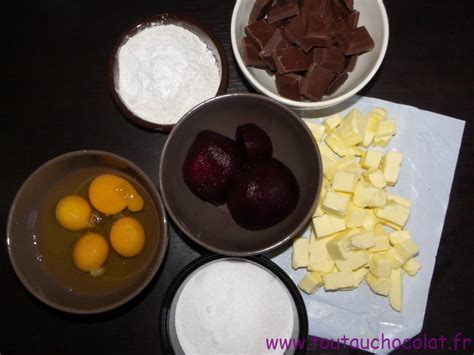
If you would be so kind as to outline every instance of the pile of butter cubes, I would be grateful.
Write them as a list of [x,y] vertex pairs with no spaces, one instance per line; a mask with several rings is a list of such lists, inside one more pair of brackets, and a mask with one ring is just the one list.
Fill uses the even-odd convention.
[[419,248],[412,238],[409,231],[404,229],[410,214],[411,202],[405,198],[387,191],[387,187],[394,186],[398,179],[403,158],[402,153],[394,151],[382,152],[380,147],[386,147],[397,130],[396,121],[388,118],[388,112],[382,108],[375,108],[365,116],[357,109],[352,110],[344,119],[339,113],[329,117],[321,124],[307,123],[318,144],[322,158],[324,179],[319,201],[311,222],[311,238],[296,238],[293,243],[292,258],[293,269],[306,268],[307,272],[298,285],[305,293],[312,294],[322,287],[327,291],[352,290],[358,287],[364,279],[374,293],[384,296],[388,296],[390,304],[396,311],[401,311],[403,304],[403,274],[414,276],[421,267],[415,258],[419,252]]

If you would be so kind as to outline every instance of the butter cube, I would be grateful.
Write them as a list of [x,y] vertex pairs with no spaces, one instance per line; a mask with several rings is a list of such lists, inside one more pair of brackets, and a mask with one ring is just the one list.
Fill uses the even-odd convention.
[[347,155],[346,148],[344,144],[337,131],[333,131],[326,139],[326,143],[335,153],[341,157],[343,157]]
[[373,210],[369,209],[365,211],[367,212],[366,213],[363,224],[363,228],[367,231],[372,231],[378,223],[379,221]]
[[319,288],[323,286],[323,280],[321,276],[318,272],[307,272],[300,282],[299,281],[298,287],[306,293],[308,294],[312,294],[316,292]]
[[353,271],[353,275],[355,283],[355,287],[358,287],[360,284],[364,279],[369,271],[368,268],[364,267],[363,267]]
[[407,230],[399,230],[401,231],[396,231],[389,233],[389,239],[391,244],[394,245],[399,244],[405,241],[406,240],[411,238],[411,235],[409,231]]
[[327,192],[323,201],[322,209],[326,212],[340,217],[344,216],[350,199],[346,196],[342,195],[330,190],[331,191],[327,191]]
[[378,169],[382,161],[383,155],[383,153],[375,150],[368,149],[362,157],[360,163],[363,168],[368,169]]
[[351,241],[352,247],[359,249],[367,249],[371,248],[375,246],[375,237],[373,233],[374,232],[368,231],[370,232],[365,232],[354,235],[351,237]]
[[415,259],[417,258],[410,258],[406,263],[402,265],[402,269],[410,276],[414,276],[421,268],[421,266],[417,260]]
[[309,238],[297,238],[293,241],[292,256],[292,269],[296,269],[304,267],[307,267],[309,258]]
[[324,177],[330,180],[332,180],[334,173],[336,170],[337,161],[331,160],[324,155],[321,155],[322,166],[323,168],[323,173]]
[[387,252],[387,257],[390,261],[393,269],[398,269],[405,263],[405,259],[401,256],[399,254],[394,248],[390,248]]
[[322,139],[325,132],[325,127],[322,125],[316,123],[305,121],[306,124],[312,133],[316,141],[320,142]]
[[377,188],[366,182],[361,180],[357,184],[355,189],[354,194],[353,202],[360,207],[384,207],[386,203],[387,194],[385,190]]
[[333,290],[339,290],[350,289],[355,286],[355,282],[353,274],[351,271],[340,271],[335,273],[326,274],[322,276],[324,283],[324,287],[326,291]]
[[362,173],[362,169],[358,161],[358,158],[351,156],[345,156],[344,158],[340,159],[337,163],[336,167],[336,171],[353,172],[358,176]]
[[399,254],[402,259],[406,262],[417,255],[419,252],[419,248],[417,244],[411,239],[408,239],[403,242],[394,246],[395,251]]
[[384,108],[378,107],[374,107],[369,114],[372,113],[380,115],[381,118],[379,122],[386,119],[387,115],[388,115],[388,111]]
[[369,262],[369,269],[372,274],[377,277],[381,278],[390,277],[391,269],[392,271],[391,261],[387,256],[385,253],[378,253],[374,255],[373,255]]
[[364,137],[362,144],[363,147],[369,147],[372,143],[375,137],[375,131],[370,130],[367,128],[365,132]]
[[312,233],[309,244],[309,259],[307,268],[311,271],[317,271],[321,273],[328,273],[333,270],[335,265],[329,254],[327,250],[327,242],[331,240],[331,237],[327,238],[323,238],[317,239],[313,233]]
[[335,260],[336,267],[341,271],[351,271],[356,270],[368,264],[368,254],[366,251],[360,250],[361,251],[357,251],[353,252],[347,260]]
[[401,227],[404,227],[409,217],[410,213],[410,208],[396,203],[390,203],[386,204],[383,208],[376,210],[375,214],[383,221],[386,221]]
[[357,109],[353,109],[346,117],[341,123],[337,130],[341,139],[344,143],[345,147],[351,147],[357,145],[363,141],[367,123],[365,116]]
[[401,269],[393,269],[390,278],[392,282],[392,286],[389,293],[389,302],[393,309],[401,313],[403,306],[403,277]]
[[406,198],[395,194],[389,193],[387,195],[387,203],[390,202],[398,203],[398,204],[411,208],[412,203],[411,202],[411,201]]
[[353,172],[337,171],[336,172],[333,179],[332,186],[335,191],[349,193],[353,193],[358,179],[357,175]]
[[377,138],[390,137],[396,134],[397,130],[396,120],[382,120],[378,125],[376,132],[376,136]]
[[379,137],[381,138],[375,137],[373,141],[372,146],[377,147],[386,147],[389,145],[391,138],[391,136],[388,136],[384,137]]
[[339,114],[335,114],[330,116],[324,120],[323,124],[326,130],[326,133],[329,135],[335,128],[339,126],[342,120],[342,116]]
[[368,272],[366,278],[367,283],[372,291],[377,294],[384,296],[388,296],[392,287],[392,282],[391,278],[379,278],[375,277],[372,273]]
[[378,127],[379,123],[385,119],[385,115],[382,115],[381,113],[371,110],[367,115],[367,129],[371,131],[376,132],[376,131]]
[[377,252],[385,251],[389,250],[391,246],[390,247],[389,239],[388,235],[383,235],[377,236],[377,235],[374,237],[375,241],[375,246],[369,249],[368,251],[372,253]]
[[338,233],[327,243],[327,250],[330,256],[334,260],[347,260],[351,256],[352,252],[351,236],[349,234],[349,230]]
[[346,212],[345,219],[346,226],[349,228],[359,227],[363,227],[366,214],[367,213],[365,209],[360,207],[351,202],[349,202]]
[[343,219],[339,218],[325,214],[323,216],[312,218],[312,223],[313,229],[317,238],[322,238],[338,232],[342,231],[347,228]]
[[379,223],[375,225],[373,231],[375,236],[382,236],[387,234],[382,224]]
[[388,186],[394,186],[398,179],[400,171],[400,167],[403,159],[403,155],[399,152],[392,151],[387,153],[383,161],[381,169],[384,175],[385,180]]
[[327,158],[332,161],[336,161],[340,159],[339,158],[338,155],[334,153],[330,147],[324,142],[318,142],[318,147],[321,154],[323,156]]
[[369,170],[363,173],[364,180],[369,183],[378,188],[382,189],[386,187],[386,182],[384,176],[384,175],[380,169],[369,169]]

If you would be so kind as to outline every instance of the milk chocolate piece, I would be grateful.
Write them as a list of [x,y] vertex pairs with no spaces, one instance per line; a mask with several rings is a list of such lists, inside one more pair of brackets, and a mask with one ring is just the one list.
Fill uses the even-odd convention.
[[272,36],[274,31],[272,27],[268,23],[266,20],[259,20],[245,27],[245,32],[249,39],[255,44],[260,52],[270,39]]
[[301,48],[306,52],[308,52],[312,49],[314,45],[305,39],[305,15],[299,15],[291,19],[290,23],[285,27],[284,31],[285,37],[289,40],[294,44],[299,46]]
[[331,41],[330,30],[330,22],[323,21],[321,17],[315,15],[313,16],[309,16],[307,17],[304,40],[314,46],[321,47],[328,47]]
[[263,49],[260,53],[260,57],[265,61],[270,68],[275,69],[275,64],[273,60],[272,55],[273,50],[277,49],[290,47],[291,43],[285,38],[281,29],[276,29],[272,36]]
[[345,70],[345,72],[340,73],[332,82],[328,88],[326,92],[326,95],[330,95],[336,92],[348,78],[348,74]]
[[339,11],[337,6],[332,3],[331,10],[331,16],[332,20],[331,27],[331,36],[333,36],[338,33],[346,29],[347,29],[346,21],[344,19]]
[[346,19],[345,21],[348,28],[357,28],[360,15],[360,12],[356,10],[352,10],[349,15]]
[[339,47],[332,47],[330,48],[315,48],[314,53],[314,62],[319,64],[325,68],[330,70],[336,73],[340,73],[346,68],[347,64],[347,59],[344,55],[342,51]]
[[302,8],[302,13],[307,16],[317,17],[321,20],[326,22],[330,22],[330,18],[327,17],[332,15],[330,14],[331,10],[331,0],[304,0]]
[[299,8],[297,0],[277,0],[273,7],[269,11],[267,19],[269,23],[273,23],[295,16],[299,14]]
[[283,75],[276,74],[276,86],[279,94],[282,96],[292,100],[298,101],[302,100],[300,92],[300,84],[303,78],[299,75],[291,73]]
[[374,42],[372,38],[364,26],[353,29],[350,29],[343,31],[336,35],[337,42],[343,51],[345,55],[358,54],[368,51],[374,48]]
[[310,58],[305,54],[301,48],[295,47],[290,47],[273,50],[272,57],[279,74],[284,74],[294,72],[298,72],[307,70],[311,64]]
[[274,0],[256,0],[249,17],[249,24],[251,24],[264,17],[267,13],[273,1]]
[[242,45],[244,50],[244,61],[245,65],[262,69],[266,67],[265,62],[259,55],[259,51],[255,45],[248,37],[244,37],[242,41]]
[[353,55],[348,57],[346,57],[346,71],[348,72],[352,72],[355,68],[356,63],[358,58],[358,55],[356,54]]
[[323,96],[332,82],[335,76],[333,72],[323,67],[316,63],[313,63],[310,67],[301,87],[301,93],[310,100],[317,101],[321,100]]

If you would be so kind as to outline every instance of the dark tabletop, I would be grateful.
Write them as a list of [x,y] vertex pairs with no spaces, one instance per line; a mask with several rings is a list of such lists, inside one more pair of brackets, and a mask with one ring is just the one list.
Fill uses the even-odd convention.
[[[122,32],[138,20],[160,12],[187,13],[214,30],[224,45],[230,60],[229,93],[251,91],[237,67],[232,54],[229,32],[234,0],[162,0],[108,1],[52,0],[47,1],[14,1],[15,10],[1,11],[7,28],[3,31],[1,44],[4,67],[1,80],[3,89],[0,132],[2,171],[0,182],[0,230],[5,231],[8,209],[20,185],[39,165],[62,153],[82,149],[99,149],[116,153],[136,162],[156,183],[160,153],[167,136],[138,129],[123,118],[110,99],[106,79],[107,60],[114,43]],[[473,337],[473,265],[474,235],[472,207],[474,203],[473,167],[474,72],[472,68],[474,49],[472,17],[474,1],[385,0],[390,23],[390,42],[384,63],[376,76],[361,94],[413,106],[462,119],[467,121],[448,211],[435,268],[422,332],[433,337],[451,337],[458,333]],[[116,354],[146,354],[159,353],[160,342],[158,316],[163,295],[178,270],[205,251],[190,242],[171,222],[169,247],[164,266],[144,292],[123,307],[100,316],[75,316],[56,311],[40,303],[20,284],[9,261],[5,242],[0,242],[0,354],[84,354],[105,351]]]

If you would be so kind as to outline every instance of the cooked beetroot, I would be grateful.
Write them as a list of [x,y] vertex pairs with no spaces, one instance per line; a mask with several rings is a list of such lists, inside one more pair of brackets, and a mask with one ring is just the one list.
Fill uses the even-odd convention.
[[236,176],[231,186],[227,200],[227,204],[230,212],[235,221],[244,228],[252,230],[264,229],[272,226],[284,220],[295,208],[299,199],[299,188],[295,177],[288,167],[281,162],[275,159],[269,159],[264,161],[250,162],[243,165]]
[[250,161],[262,160],[263,159],[271,158],[273,151],[272,143],[270,138],[266,132],[258,126],[254,124],[251,123],[238,126],[236,132],[236,141],[245,149],[246,153],[246,159]]
[[214,132],[205,130],[198,133],[188,152],[182,167],[183,179],[192,192],[200,198],[213,204],[218,205],[225,203],[228,189],[233,178],[242,163],[243,157],[243,152],[241,148],[234,140]]

